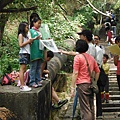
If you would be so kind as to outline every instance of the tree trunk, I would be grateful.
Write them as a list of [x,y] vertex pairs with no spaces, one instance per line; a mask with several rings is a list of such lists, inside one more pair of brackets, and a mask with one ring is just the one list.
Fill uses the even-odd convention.
[[9,17],[8,14],[0,14],[0,43],[4,43],[2,41],[4,31],[5,25]]

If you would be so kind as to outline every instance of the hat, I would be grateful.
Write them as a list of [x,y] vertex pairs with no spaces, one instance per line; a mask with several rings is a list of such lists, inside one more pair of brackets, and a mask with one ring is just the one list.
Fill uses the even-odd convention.
[[88,30],[84,30],[81,32],[76,33],[79,35],[89,36],[92,36],[92,32]]

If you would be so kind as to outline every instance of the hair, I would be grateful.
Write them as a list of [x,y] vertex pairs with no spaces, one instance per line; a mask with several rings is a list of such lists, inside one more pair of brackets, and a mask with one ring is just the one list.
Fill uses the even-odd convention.
[[54,53],[51,51],[47,51],[47,57],[53,58],[54,57]]
[[26,23],[28,22],[22,22],[19,24],[18,31],[18,37],[20,33],[21,34],[25,37],[27,37],[27,35],[25,31],[25,27],[30,24]]
[[100,36],[95,34],[94,36],[97,36],[99,40],[101,39]]
[[115,42],[116,44],[120,42],[120,35],[115,38]]
[[106,54],[104,54],[103,57],[105,57],[108,61],[109,57],[107,54]]
[[30,24],[30,28],[31,28],[35,25],[32,23],[35,23],[40,20],[41,21],[40,17],[35,17],[31,20]]
[[30,15],[30,22],[31,22],[33,18],[37,17],[40,18],[38,14],[34,12]]
[[83,53],[85,53],[88,49],[89,48],[88,44],[85,40],[79,39],[78,39],[76,43],[76,52]]

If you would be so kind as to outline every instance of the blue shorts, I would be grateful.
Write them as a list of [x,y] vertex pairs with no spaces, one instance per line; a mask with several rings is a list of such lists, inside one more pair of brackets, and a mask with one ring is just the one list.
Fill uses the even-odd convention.
[[22,64],[29,64],[30,62],[30,54],[26,53],[20,53],[19,56],[19,63]]

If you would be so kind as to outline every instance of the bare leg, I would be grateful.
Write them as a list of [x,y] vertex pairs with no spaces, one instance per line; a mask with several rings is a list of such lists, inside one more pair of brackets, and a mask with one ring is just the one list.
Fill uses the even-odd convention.
[[19,74],[21,86],[24,86],[24,74],[26,70],[26,66],[27,65],[24,64],[20,65],[20,74]]

